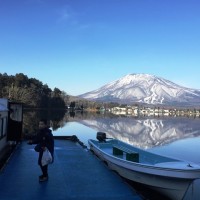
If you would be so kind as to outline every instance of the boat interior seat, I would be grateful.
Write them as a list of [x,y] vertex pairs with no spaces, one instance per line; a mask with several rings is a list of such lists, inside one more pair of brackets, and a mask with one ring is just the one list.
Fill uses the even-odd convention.
[[123,155],[125,152],[126,156],[126,160],[135,162],[139,162],[139,153],[134,151],[132,151],[132,150],[120,145],[113,145],[113,155]]

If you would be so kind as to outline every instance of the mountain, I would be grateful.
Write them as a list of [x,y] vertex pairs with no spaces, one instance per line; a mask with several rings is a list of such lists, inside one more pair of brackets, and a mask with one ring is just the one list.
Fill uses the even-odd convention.
[[170,105],[188,105],[186,106],[199,105],[200,103],[200,90],[187,88],[174,83],[168,80],[148,74],[129,74],[117,80],[105,85],[100,88],[96,90],[79,95],[79,97],[84,98],[89,100],[107,102],[114,102],[130,104],[135,103],[157,104]]

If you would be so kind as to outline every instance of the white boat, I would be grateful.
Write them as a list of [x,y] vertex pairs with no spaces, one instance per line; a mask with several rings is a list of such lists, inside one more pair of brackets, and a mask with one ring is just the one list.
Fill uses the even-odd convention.
[[200,166],[196,164],[155,154],[138,148],[115,139],[106,140],[106,136],[105,133],[97,132],[97,140],[88,140],[89,145],[91,150],[99,157],[108,164],[111,169],[117,171],[119,175],[129,180],[143,184],[174,200],[179,200],[183,199],[186,192],[192,182],[196,179],[200,178]]

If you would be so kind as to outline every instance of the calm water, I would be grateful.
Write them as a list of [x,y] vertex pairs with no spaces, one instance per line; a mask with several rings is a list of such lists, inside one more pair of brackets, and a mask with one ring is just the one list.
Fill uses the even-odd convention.
[[[95,139],[97,131],[105,132],[109,138],[115,138],[147,150],[161,154],[186,160],[189,162],[194,162],[200,164],[200,118],[174,118],[170,117],[160,118],[150,118],[144,117],[138,118],[117,116],[101,114],[82,114],[70,115],[66,112],[62,118],[54,120],[50,118],[52,122],[53,132],[54,136],[67,136],[76,135],[86,146],[88,139]],[[189,189],[184,200],[195,200],[199,199],[200,193],[200,182],[198,179]],[[155,199],[153,195],[148,199]],[[31,130],[35,130],[32,126]]]
[[[138,145],[136,145],[141,147],[139,148],[147,149],[148,151],[155,152],[160,154],[178,158],[194,162],[200,164],[200,137],[191,137],[187,138],[180,138],[170,143],[168,140],[166,144],[152,146],[148,148],[146,148],[146,143],[138,143]],[[96,133],[98,130],[92,128],[82,124],[81,122],[67,122],[65,126],[53,132],[54,136],[67,136],[76,135],[79,139],[81,141],[86,145],[88,145],[88,139],[96,139]],[[126,138],[119,137],[116,133],[116,136],[112,135],[112,138],[120,139],[131,144],[136,142],[134,140],[132,141],[128,139],[127,138],[130,137],[127,133],[128,137]],[[109,138],[109,136],[111,135],[107,134]],[[143,135],[140,136],[143,137]]]

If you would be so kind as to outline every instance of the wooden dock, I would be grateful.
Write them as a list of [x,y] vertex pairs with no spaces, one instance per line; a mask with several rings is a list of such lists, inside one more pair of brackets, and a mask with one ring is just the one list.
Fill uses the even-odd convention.
[[62,200],[139,200],[143,199],[135,192],[135,190],[131,187],[120,177],[112,171],[101,161],[89,151],[83,148],[77,143],[67,140],[61,140],[55,139],[55,159],[53,164],[49,165],[49,181],[40,183],[38,177],[41,174],[39,166],[37,164],[37,158],[38,154],[33,150],[34,145],[28,145],[25,141],[18,145],[13,154],[0,174],[0,198],[6,200]]

